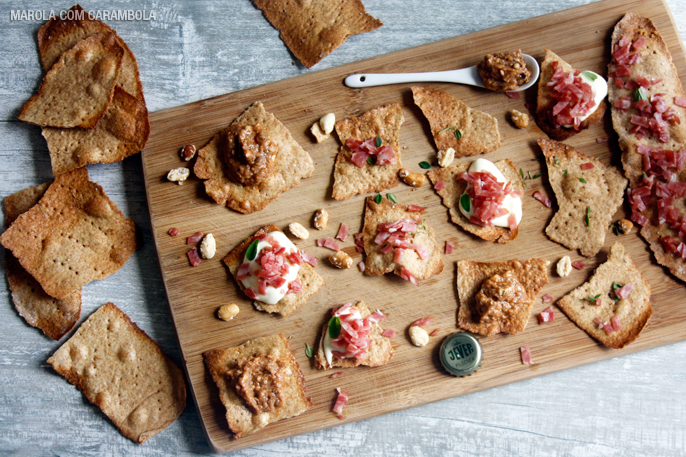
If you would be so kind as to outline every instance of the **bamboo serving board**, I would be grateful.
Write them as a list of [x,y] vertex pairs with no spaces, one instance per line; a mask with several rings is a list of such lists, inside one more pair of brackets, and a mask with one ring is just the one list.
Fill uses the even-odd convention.
[[[472,87],[431,83],[432,87],[444,89],[474,108],[497,117],[503,146],[485,157],[494,162],[508,157],[525,173],[542,173],[542,178],[526,180],[528,187],[523,197],[524,216],[518,238],[505,246],[474,238],[450,222],[447,210],[428,183],[418,190],[402,184],[391,190],[401,203],[426,206],[426,224],[434,228],[438,242],[454,241],[455,253],[444,256],[445,270],[416,287],[394,275],[366,277],[355,268],[340,270],[331,267],[326,258],[331,251],[316,246],[315,239],[335,236],[341,222],[347,223],[354,234],[362,229],[364,194],[339,202],[332,200],[333,161],[340,145],[335,136],[317,145],[309,134],[309,126],[325,113],[334,112],[338,120],[393,101],[402,104],[405,116],[400,135],[403,166],[420,172],[419,161],[434,162],[436,150],[426,121],[413,101],[409,85],[394,85],[358,90],[346,88],[341,81],[349,74],[361,72],[409,72],[452,69],[475,65],[486,53],[521,49],[541,60],[546,46],[577,68],[606,74],[611,32],[616,22],[629,10],[651,18],[669,46],[679,73],[686,77],[685,52],[668,7],[659,0],[637,1],[609,0],[454,38],[153,113],[150,138],[142,156],[153,232],[171,311],[192,392],[209,441],[216,452],[226,452],[514,382],[686,339],[686,287],[656,263],[637,231],[618,237],[609,232],[603,250],[594,258],[585,259],[546,238],[543,231],[554,213],[530,196],[538,189],[554,200],[543,163],[532,159],[542,156],[535,139],[545,136],[532,121],[527,129],[514,129],[507,113],[513,108],[527,113],[525,102],[535,104],[535,87],[519,100]],[[556,308],[556,321],[539,326],[536,315],[549,305],[537,299],[526,330],[518,335],[500,335],[481,339],[485,355],[482,368],[469,378],[452,378],[441,368],[437,354],[443,338],[457,330],[456,260],[464,259],[491,261],[539,257],[550,261],[549,283],[538,295],[551,294],[556,300],[589,278],[597,265],[605,261],[609,247],[619,239],[651,283],[654,315],[639,339],[620,351],[599,345]],[[187,165],[178,158],[178,149],[189,142],[200,148],[257,99],[284,124],[315,161],[315,173],[258,212],[243,216],[209,200],[199,179],[191,178],[182,187],[165,180],[169,169]],[[202,360],[204,350],[233,347],[250,339],[282,332],[288,336],[315,406],[300,416],[269,425],[266,429],[234,442],[227,425],[217,391]],[[257,311],[239,289],[221,260],[229,251],[261,227],[272,222],[284,230],[290,222],[299,222],[310,230],[309,240],[294,240],[297,246],[321,260],[317,270],[327,285],[287,319]],[[372,369],[364,367],[344,369],[339,379],[329,377],[335,370],[317,371],[304,352],[306,342],[316,350],[319,333],[332,306],[359,299],[387,314],[383,326],[399,332],[392,340],[396,352],[389,365]],[[607,120],[569,139],[567,143],[607,163],[620,166],[616,138]],[[198,231],[214,233],[218,248],[216,257],[194,268],[189,265],[185,237]],[[434,316],[426,330],[440,330],[423,349],[412,346],[406,333],[410,322],[427,315]],[[587,268],[560,279],[554,271],[557,260],[565,255],[584,262]],[[339,386],[351,393],[344,420],[338,419],[331,409]],[[215,318],[218,306],[236,302],[242,311],[230,322]],[[330,217],[327,229],[320,232],[312,227],[312,214],[318,208],[327,208]],[[535,365],[521,365],[519,347],[530,345]],[[356,264],[364,258],[356,252],[352,235],[343,245]],[[173,238],[166,233],[172,226],[180,229],[182,235]],[[610,137],[609,144],[597,144],[597,137]],[[614,220],[626,215],[622,207]]]

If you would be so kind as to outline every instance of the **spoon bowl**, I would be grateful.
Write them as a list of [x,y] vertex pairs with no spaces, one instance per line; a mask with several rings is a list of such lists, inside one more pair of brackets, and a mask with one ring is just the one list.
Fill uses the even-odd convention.
[[[480,87],[484,87],[483,81],[477,70],[477,66],[472,66],[467,68],[445,71],[431,72],[379,74],[381,73],[354,74],[345,78],[344,82],[346,86],[353,88],[363,88],[381,85],[405,83],[420,82],[446,82],[469,85]],[[523,54],[524,59],[532,74],[528,82],[513,91],[522,91],[528,89],[536,83],[540,74],[540,68],[538,63],[535,58],[527,54]]]

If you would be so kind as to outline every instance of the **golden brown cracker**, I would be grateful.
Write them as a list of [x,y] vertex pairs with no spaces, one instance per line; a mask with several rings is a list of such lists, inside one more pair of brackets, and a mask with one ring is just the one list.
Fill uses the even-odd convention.
[[[343,119],[335,124],[335,129],[342,144],[334,165],[334,182],[332,195],[334,199],[341,200],[349,198],[357,194],[372,192],[377,192],[394,187],[399,183],[398,172],[402,166],[399,139],[400,127],[404,120],[403,111],[399,104],[395,103],[371,109],[361,115]],[[392,146],[395,158],[392,164],[379,165],[367,163],[361,168],[351,162],[352,152],[346,145],[346,140],[351,139],[363,141],[378,137],[382,138],[382,145]]]
[[412,89],[414,101],[419,107],[429,122],[431,130],[436,146],[440,150],[454,149],[456,158],[490,152],[499,148],[501,144],[497,120],[488,114],[471,108],[447,92],[429,87],[422,87],[414,86]]
[[[194,172],[204,183],[207,194],[218,203],[223,204],[236,211],[247,214],[263,209],[270,202],[279,196],[279,194],[299,184],[301,179],[310,177],[314,169],[314,164],[309,154],[295,141],[287,128],[272,114],[267,112],[260,101],[254,103],[230,124],[228,128],[213,137],[209,143],[198,151]],[[223,144],[225,132],[238,126],[257,125],[261,125],[267,137],[278,145],[278,151],[274,159],[273,172],[270,178],[258,184],[246,186],[231,180],[225,168]]]
[[[554,241],[570,249],[579,249],[581,254],[587,257],[593,256],[601,249],[614,214],[622,203],[627,181],[615,167],[604,165],[600,160],[585,155],[575,148],[553,140],[539,139],[538,143],[545,156],[549,180],[555,194],[559,208],[546,229],[546,234]],[[593,165],[591,169],[583,170],[581,166],[589,163]]]
[[[328,331],[328,325],[324,325],[319,343],[319,347],[314,357],[315,367],[319,369],[326,369],[338,367],[353,367],[362,365],[372,367],[385,365],[389,362],[393,355],[394,351],[389,338],[382,335],[384,329],[376,322],[371,323],[370,345],[365,355],[361,358],[354,358],[339,359],[333,357],[331,366],[328,365],[324,349],[324,342],[325,336]],[[353,305],[360,313],[362,320],[372,313],[364,302],[360,301]]]
[[[459,209],[459,200],[468,185],[466,181],[456,179],[461,172],[467,172],[471,163],[467,162],[444,168],[430,170],[427,174],[433,185],[440,181],[444,182],[443,188],[438,193],[442,198],[443,205],[448,208],[452,222],[458,225],[468,232],[488,241],[495,241],[499,243],[508,243],[517,237],[519,230],[510,230],[509,228],[492,226],[486,227],[470,222],[468,218],[463,215]],[[509,158],[493,163],[512,184],[513,188],[523,193],[524,185],[518,174],[514,165]]]
[[53,174],[57,175],[89,164],[100,163],[110,163],[120,161],[142,150],[146,143],[149,133],[148,113],[144,102],[117,86],[115,90],[113,99],[105,115],[93,129],[64,129],[49,127],[44,127],[42,133],[47,142],[51,158]]
[[545,56],[540,66],[540,74],[538,86],[536,116],[535,117],[537,125],[551,138],[558,141],[562,141],[574,135],[580,131],[586,129],[591,125],[601,120],[606,110],[606,102],[603,100],[592,114],[581,123],[578,130],[572,128],[556,127],[550,123],[549,113],[553,108],[557,102],[551,95],[554,89],[546,84],[550,82],[555,71],[552,66],[553,61],[557,63],[567,74],[576,71],[571,65],[563,60],[552,51],[545,49]]
[[5,226],[8,227],[22,214],[34,206],[44,195],[51,183],[43,183],[43,184],[24,189],[13,194],[5,198],[4,202],[5,216]]
[[163,353],[157,344],[124,313],[112,303],[107,303],[90,316],[78,329],[75,334],[58,349],[48,361],[56,371],[83,392],[88,400],[99,407],[113,422],[126,437],[141,444],[171,424],[184,410],[186,402],[186,391],[183,373],[171,359]]
[[[278,313],[285,318],[306,302],[308,298],[318,292],[325,283],[323,279],[315,270],[313,266],[308,263],[303,261],[298,272],[298,277],[302,284],[302,291],[298,293],[289,293],[276,303],[272,305],[267,303],[256,300],[253,302],[256,309],[270,313]],[[275,231],[281,231],[276,225],[270,224],[260,229],[251,237],[244,241],[230,252],[223,260],[234,278],[243,261],[246,252],[255,237]],[[242,292],[246,290],[241,281],[235,280]]]
[[382,22],[366,13],[364,6],[360,0],[342,0],[338,1],[324,0],[306,0],[302,1],[284,0],[252,0],[256,7],[263,11],[266,18],[274,27],[280,31],[280,37],[299,61],[309,69],[343,43],[349,36],[374,30],[382,26]]
[[67,128],[79,127],[84,128],[93,128],[104,115],[113,97],[124,51],[118,43],[114,34],[110,32],[102,32],[80,41],[72,48],[61,56],[59,60],[46,74],[38,91],[22,108],[18,119],[37,125]]
[[[212,377],[218,388],[220,399],[226,410],[226,418],[230,429],[234,434],[234,438],[237,439],[255,432],[276,421],[296,416],[312,408],[313,404],[311,399],[307,394],[303,375],[299,365],[293,354],[289,343],[284,334],[279,334],[250,340],[239,346],[223,350],[215,349],[203,353],[204,359]],[[248,359],[256,356],[270,356],[278,360],[284,365],[282,383],[281,405],[270,411],[257,414],[247,406],[243,398],[237,394],[230,377],[226,372],[236,367],[239,357]]]
[[125,218],[123,214],[107,196],[100,186],[88,180],[88,172],[84,167],[57,177],[38,204],[19,216],[9,229],[0,238],[0,242],[11,251],[21,264],[41,285],[50,296],[60,299],[79,289],[82,285],[94,279],[103,279],[118,270],[137,248],[134,222]]
[[[651,288],[647,280],[630,257],[621,243],[617,242],[611,247],[608,259],[595,270],[591,279],[562,298],[556,303],[573,322],[592,337],[608,347],[619,349],[636,339],[652,315],[652,307],[650,301]],[[624,286],[629,281],[633,287],[633,291],[625,299],[613,300],[613,284]],[[603,323],[610,322],[613,316],[618,316],[622,328],[609,334],[593,321],[600,318]],[[595,305],[595,299],[598,295],[601,301],[600,305]]]
[[[400,276],[403,265],[417,280],[423,280],[440,273],[444,266],[441,255],[442,250],[436,241],[434,232],[424,219],[423,213],[408,211],[408,206],[391,202],[385,198],[380,203],[376,203],[373,197],[366,197],[366,203],[363,233],[364,248],[366,256],[364,273],[370,276],[381,275],[392,272]],[[419,225],[418,231],[412,237],[411,243],[423,245],[429,251],[429,259],[422,260],[414,249],[404,249],[400,263],[394,262],[394,251],[385,254],[381,251],[383,245],[376,244],[374,240],[378,233],[378,228],[381,223],[392,223],[405,218],[413,220]]]
[[[467,260],[457,261],[458,319],[458,327],[471,332],[486,336],[491,336],[503,332],[514,334],[524,330],[530,316],[534,301],[538,292],[548,283],[547,270],[548,261],[536,258],[522,262],[518,260],[513,260],[497,262],[478,262]],[[504,273],[511,270],[525,289],[528,299],[526,305],[521,307],[515,318],[508,321],[499,321],[488,323],[483,323],[478,320],[476,309],[476,302],[475,298],[483,283],[494,275]]]
[[106,24],[101,21],[91,18],[88,13],[78,4],[71,8],[63,20],[58,15],[48,21],[39,29],[37,37],[42,66],[45,72],[49,71],[59,59],[61,55],[73,47],[81,40],[101,32],[113,32],[119,45],[124,49],[124,53],[117,83],[131,95],[143,100],[143,92],[137,62],[132,52],[120,37]]

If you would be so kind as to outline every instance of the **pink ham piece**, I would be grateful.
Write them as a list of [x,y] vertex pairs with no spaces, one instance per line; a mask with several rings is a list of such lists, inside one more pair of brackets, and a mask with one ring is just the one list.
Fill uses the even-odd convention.
[[676,96],[678,97],[674,97],[674,104],[677,106],[684,108],[686,108],[686,97],[682,97]]
[[298,293],[302,291],[302,284],[299,278],[297,278],[290,282],[289,284],[287,294],[293,293]]
[[580,168],[583,170],[587,170],[592,169],[594,168],[594,164],[590,162],[582,164],[581,163]]
[[543,303],[548,303],[552,301],[553,299],[553,298],[550,294],[546,294],[542,296],[542,299]]
[[439,329],[437,329],[439,328],[435,329],[428,335],[432,337],[433,337],[437,335],[439,333]]
[[407,206],[407,211],[410,212],[422,212],[427,208],[417,205],[411,204]]
[[349,233],[349,228],[345,223],[341,223],[339,230],[335,238],[339,239],[344,243]]
[[416,326],[422,326],[427,324],[431,322],[432,318],[431,316],[427,316],[419,319],[415,321],[411,324],[411,327]]
[[533,195],[533,197],[540,201],[543,205],[549,208],[551,208],[552,207],[552,203],[550,199],[539,191],[535,191]]
[[389,338],[390,338],[394,337],[397,333],[395,330],[389,329],[385,329],[382,334],[382,336]]
[[[492,226],[495,218],[502,216],[507,215],[508,211],[502,206],[506,196],[520,197],[520,192],[514,189],[511,182],[502,183],[498,181],[494,175],[488,172],[479,172],[473,171],[460,173],[457,178],[468,182],[471,186],[467,188],[466,193],[470,198],[473,214],[470,218],[470,222],[483,226]],[[516,218],[508,222],[510,226],[514,225],[516,229]]]
[[188,251],[187,255],[191,265],[194,267],[199,265],[202,261],[198,253],[198,251],[197,247],[195,247]]
[[357,264],[359,265],[357,265],[360,272],[364,272],[366,268],[365,262],[363,261],[362,261]]
[[534,363],[532,360],[531,354],[529,346],[524,346],[520,347],[520,352],[522,364],[529,365],[533,365]]
[[575,261],[570,265],[574,268],[578,270],[585,268],[585,264],[579,261]]
[[555,314],[554,310],[552,306],[548,307],[550,308],[547,308],[538,315],[539,324],[541,324],[554,321]]
[[454,242],[450,241],[446,241],[445,248],[445,254],[452,254],[454,250]]
[[332,238],[321,238],[316,240],[317,246],[324,247],[325,247],[334,251],[340,251],[340,245]]
[[336,372],[331,375],[330,378],[335,379],[340,377],[343,373],[342,371],[338,371],[340,372]]
[[376,323],[380,322],[385,319],[386,316],[379,310],[377,310],[369,316],[369,320]]
[[508,91],[507,90],[506,94],[508,98],[513,99],[520,99],[521,97],[520,92]]
[[376,137],[363,141],[348,138],[346,141],[346,146],[352,151],[351,161],[360,168],[362,168],[368,163],[368,159],[373,156],[374,157],[373,161],[375,165],[383,165],[395,163],[394,153],[393,148],[387,145],[379,147],[376,146]]
[[409,281],[416,286],[419,286],[418,280],[416,278],[405,266],[402,266],[401,269],[401,275],[400,275],[402,279]]
[[342,420],[345,417],[341,414],[343,413],[343,408],[347,405],[348,401],[348,393],[340,388],[337,388],[338,395],[337,395],[335,403],[333,407],[332,411],[337,414],[338,418]]
[[339,359],[351,357],[359,359],[366,354],[371,344],[370,336],[371,334],[371,325],[381,320],[384,315],[379,311],[363,319],[355,317],[356,308],[353,307],[351,303],[347,303],[333,311],[333,316],[337,316],[340,320],[341,326],[341,331],[339,335],[332,340],[332,345],[336,350],[332,351],[333,356]]
[[203,232],[198,232],[193,235],[188,237],[187,238],[187,245],[199,242],[203,237]]
[[554,71],[554,73],[547,85],[552,88],[551,97],[557,101],[550,114],[550,120],[553,127],[558,128],[571,125],[575,130],[579,130],[581,122],[581,117],[587,116],[596,105],[591,87],[581,76],[581,72],[577,70],[572,73],[566,73],[556,60],[551,65]]
[[633,291],[633,287],[629,281],[625,285],[615,291],[616,296],[620,299],[624,299],[628,297],[631,292]]
[[445,184],[445,181],[441,180],[439,180],[434,184],[434,188],[436,191],[440,191],[444,188]]
[[173,237],[177,236],[180,234],[180,230],[178,228],[174,227],[170,229],[169,228],[168,234]]
[[618,331],[621,330],[621,324],[620,320],[618,316],[613,316],[611,319],[610,323],[614,331]]
[[236,274],[236,279],[240,281],[242,281],[251,275],[250,270],[250,263],[243,263],[239,268],[239,269]]
[[602,143],[606,143],[608,142],[608,138],[606,137],[597,137],[596,139],[596,143],[600,144]]
[[431,255],[424,245],[409,242],[418,229],[417,222],[411,219],[405,218],[392,223],[381,223],[378,227],[378,232],[373,242],[383,246],[380,251],[385,255],[394,250],[394,263],[401,263],[402,259],[403,250],[408,249],[415,250],[422,260],[428,259]]

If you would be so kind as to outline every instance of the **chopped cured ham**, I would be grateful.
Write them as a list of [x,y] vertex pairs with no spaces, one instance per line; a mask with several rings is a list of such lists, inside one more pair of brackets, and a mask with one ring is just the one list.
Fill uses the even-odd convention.
[[540,201],[543,205],[549,208],[551,208],[552,207],[552,203],[550,199],[539,191],[535,191],[533,195],[533,197]]
[[422,212],[427,208],[418,205],[410,204],[407,207],[407,211],[410,212]]
[[538,316],[539,324],[541,324],[554,321],[555,314],[554,310],[552,306],[551,306],[542,311]]
[[596,143],[600,144],[602,143],[606,143],[608,142],[608,138],[606,137],[597,137],[596,139]]
[[409,249],[416,251],[421,260],[429,259],[430,254],[426,247],[420,244],[411,242],[414,235],[419,229],[416,221],[406,218],[390,223],[381,223],[378,227],[378,232],[374,240],[375,244],[382,245],[381,252],[385,254],[394,251],[394,262],[399,264],[402,260],[402,255],[404,250]]
[[508,91],[507,90],[506,94],[508,98],[513,99],[520,99],[521,97],[520,92]]
[[168,234],[173,237],[177,236],[180,234],[180,230],[178,228],[174,227],[168,231]]
[[369,162],[375,165],[383,165],[395,163],[395,156],[392,147],[388,145],[380,146],[376,145],[382,142],[380,136],[363,141],[350,138],[346,140],[346,145],[352,152],[351,161],[356,165],[362,169]]
[[436,191],[440,191],[444,188],[445,184],[445,181],[441,180],[438,180],[434,185],[434,187]]
[[454,242],[450,241],[446,241],[445,248],[445,254],[452,254],[454,250]]
[[432,318],[433,317],[428,316],[426,317],[424,317],[417,320],[412,323],[411,326],[422,326],[427,324],[431,322]]
[[401,275],[400,275],[402,279],[409,281],[416,286],[419,286],[418,280],[416,278],[405,266],[402,266],[401,269]]
[[[506,196],[520,197],[521,193],[513,188],[511,181],[505,183],[499,182],[493,174],[487,171],[471,171],[469,172],[463,172],[458,175],[458,179],[468,182],[470,186],[466,189],[466,193],[470,198],[473,214],[470,218],[470,222],[483,226],[492,226],[495,218],[506,215],[510,212],[503,205]],[[508,222],[510,226],[516,228],[516,218]]]
[[674,97],[674,104],[677,106],[684,108],[686,108],[686,97],[681,97],[678,96]]
[[542,299],[543,303],[548,303],[552,301],[553,299],[553,298],[550,294],[546,294],[542,296]]
[[335,379],[340,377],[343,373],[342,371],[340,371],[333,373],[330,377],[330,378]]
[[397,333],[395,330],[389,329],[385,329],[382,334],[382,336],[389,338],[390,338],[394,337]]
[[594,168],[594,164],[590,162],[586,163],[584,163],[580,165],[580,168],[583,170],[587,170],[592,169]]
[[188,251],[187,255],[191,265],[195,267],[196,266],[200,265],[201,261],[200,255],[199,255],[197,247],[194,247],[194,248],[189,251]]
[[198,242],[202,239],[204,235],[203,232],[198,232],[193,235],[188,237],[187,238],[187,245],[189,244],[193,244]]
[[334,349],[331,354],[338,359],[353,358],[360,358],[365,356],[371,344],[370,336],[371,334],[371,325],[380,321],[385,317],[382,313],[378,311],[365,318],[361,318],[357,308],[353,307],[351,303],[347,303],[339,308],[334,309],[332,316],[340,318],[341,330],[338,336],[332,340],[332,345]]
[[534,363],[532,359],[532,358],[529,346],[524,346],[520,347],[520,352],[522,364],[529,365],[533,365]]
[[440,330],[437,328],[433,330],[429,335],[429,336],[433,337],[437,335],[438,334]]
[[288,288],[288,292],[286,293],[298,293],[302,291],[302,284],[299,278],[296,278],[296,279],[290,282]]
[[344,418],[342,414],[343,412],[343,408],[347,405],[348,401],[348,393],[340,388],[337,388],[338,395],[337,395],[335,403],[333,407],[332,411],[337,414],[338,418],[342,420]]
[[335,238],[339,239],[344,243],[349,233],[349,228],[345,223],[341,223],[339,230]]
[[630,282],[628,282],[623,286],[614,291],[616,295],[618,299],[626,299],[633,290],[633,287]]
[[250,263],[247,263],[247,262],[242,264],[236,274],[236,279],[241,281],[251,275],[250,268]]
[[585,266],[585,264],[579,261],[576,261],[571,264],[574,269],[580,270],[584,268]]
[[620,320],[618,316],[613,316],[610,322],[614,331],[618,331],[621,330],[621,324]]
[[302,256],[303,260],[314,267],[318,266],[318,259],[303,251],[300,251]]
[[555,128],[559,128],[563,126],[571,126],[578,131],[582,122],[580,118],[589,115],[596,104],[592,90],[591,85],[584,81],[579,70],[569,73],[565,72],[557,61],[553,61],[552,66],[554,73],[547,85],[552,88],[551,97],[555,99],[557,103],[553,107],[550,116],[551,123]]
[[321,238],[316,240],[317,246],[324,247],[325,247],[334,251],[340,251],[340,245],[332,238]]
[[359,265],[357,265],[360,272],[364,272],[366,268],[366,266],[364,262],[362,261],[357,264]]

